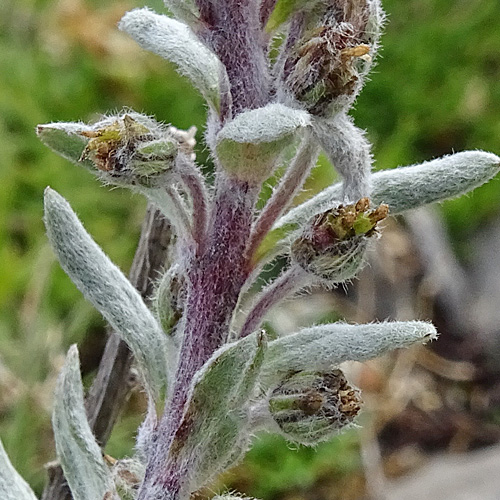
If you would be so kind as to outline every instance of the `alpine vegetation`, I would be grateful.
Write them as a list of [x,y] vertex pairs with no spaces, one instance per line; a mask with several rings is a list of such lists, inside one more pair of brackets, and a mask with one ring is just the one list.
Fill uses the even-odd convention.
[[[165,0],[172,17],[143,8],[126,13],[118,26],[141,46],[172,62],[205,98],[208,112],[205,140],[216,168],[215,181],[209,184],[196,160],[194,133],[158,123],[152,118],[128,110],[93,123],[52,123],[38,126],[37,135],[46,145],[76,165],[85,167],[108,185],[125,187],[144,195],[162,211],[176,233],[173,261],[158,284],[151,310],[131,284],[92,239],[62,196],[47,187],[45,195],[45,221],[48,236],[63,269],[130,347],[148,400],[148,412],[137,434],[136,456],[112,463],[104,459],[86,418],[77,347],[70,348],[56,389],[53,419],[57,454],[74,500],[185,500],[243,458],[257,430],[280,433],[291,442],[314,446],[352,424],[362,405],[361,394],[346,378],[338,364],[350,360],[364,361],[393,350],[436,339],[436,329],[426,321],[386,322],[364,325],[338,323],[307,327],[283,338],[269,338],[262,326],[265,316],[278,302],[311,285],[334,287],[353,278],[364,263],[365,251],[379,236],[379,224],[389,215],[463,194],[494,177],[500,169],[500,157],[481,151],[462,152],[421,164],[373,174],[369,141],[348,114],[377,56],[384,15],[380,0]],[[300,205],[291,207],[322,150],[343,180]],[[12,467],[0,445],[0,496],[7,499],[30,500],[36,497]],[[255,294],[260,272],[279,255],[289,263],[283,272]],[[279,169],[283,174],[263,209],[256,209],[263,183]],[[219,499],[242,498],[232,493]]]

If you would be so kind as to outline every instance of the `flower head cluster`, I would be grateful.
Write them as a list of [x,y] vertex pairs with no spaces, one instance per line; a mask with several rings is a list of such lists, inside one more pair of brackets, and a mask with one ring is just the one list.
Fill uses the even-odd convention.
[[[418,321],[350,325],[339,323],[304,328],[284,338],[268,339],[261,326],[268,311],[283,299],[311,284],[337,284],[353,278],[363,263],[365,250],[378,232],[378,224],[388,215],[463,194],[491,179],[500,169],[500,157],[480,151],[458,153],[418,165],[373,173],[369,142],[347,114],[375,57],[384,17],[379,0],[246,0],[166,0],[173,18],[141,8],[125,14],[119,26],[143,47],[174,63],[201,93],[208,105],[206,141],[217,169],[212,185],[196,162],[194,130],[182,131],[161,125],[145,115],[127,111],[92,124],[56,123],[38,126],[39,138],[61,156],[92,171],[102,180],[143,194],[163,212],[176,234],[173,261],[156,288],[153,311],[89,235],[67,202],[48,187],[45,196],[45,221],[48,237],[64,270],[132,350],[149,405],[147,415],[137,434],[137,455],[124,462],[105,461],[87,422],[76,346],[70,349],[56,389],[53,421],[57,453],[74,500],[104,499],[185,500],[243,457],[257,429],[279,432],[294,442],[313,445],[328,438],[352,423],[361,406],[360,392],[349,384],[338,365],[347,360],[365,361],[393,350],[437,338],[433,325]],[[341,181],[296,207],[290,209],[322,150],[342,177]],[[0,497],[33,500],[34,494],[14,470],[0,446]],[[263,267],[278,256],[288,257],[289,267],[255,294]],[[285,172],[262,209],[257,204],[264,182],[277,171]]]
[[288,93],[301,103],[314,115],[329,115],[351,104],[361,88],[363,76],[368,72],[376,52],[383,16],[378,2],[366,1],[331,1],[329,2],[316,2],[313,7],[304,7],[304,12],[296,12],[292,24],[296,30],[293,39],[289,38],[290,45],[284,56],[282,75],[282,91]]
[[355,204],[342,205],[313,217],[309,225],[305,227],[303,234],[291,244],[291,254],[294,260],[306,271],[328,282],[342,282],[350,279],[355,276],[363,262],[364,254],[370,238],[377,234],[377,223],[384,219],[388,214],[388,207],[385,203],[370,211],[368,198],[363,198]]
[[313,445],[329,439],[352,422],[360,410],[361,400],[358,390],[350,386],[340,368],[325,373],[317,372],[293,372],[276,388],[272,391],[269,400],[269,412],[285,437],[294,442],[307,445]]

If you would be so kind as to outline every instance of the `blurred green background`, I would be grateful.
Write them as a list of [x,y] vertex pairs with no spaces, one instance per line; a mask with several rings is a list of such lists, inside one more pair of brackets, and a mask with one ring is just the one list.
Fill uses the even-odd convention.
[[[48,184],[67,198],[97,241],[122,269],[127,270],[131,263],[146,202],[128,192],[101,187],[88,173],[69,164],[38,143],[34,131],[36,124],[57,121],[90,120],[101,114],[128,106],[184,129],[196,124],[201,142],[205,112],[203,103],[184,78],[177,76],[170,65],[156,56],[145,53],[114,26],[125,11],[142,4],[133,0],[106,2],[91,0],[0,0],[0,434],[13,463],[39,493],[45,477],[43,463],[54,458],[50,425],[51,390],[68,346],[77,341],[81,347],[82,369],[88,380],[98,361],[92,355],[104,343],[104,323],[56,264],[46,240],[42,220],[42,194]],[[377,168],[391,168],[466,149],[483,149],[499,153],[500,121],[500,3],[496,0],[384,0],[389,20],[379,61],[353,112],[360,127],[365,128],[373,142]],[[360,467],[356,433],[350,433],[315,450],[290,451],[281,438],[260,438],[235,482],[247,487],[247,493],[269,499],[310,486],[326,475],[337,477],[337,483]],[[471,195],[442,206],[451,233],[458,248],[477,224],[499,213],[500,199],[497,179]],[[141,419],[131,406],[105,450],[115,457],[131,451],[133,431]],[[164,11],[160,0],[153,0],[147,4],[159,12]],[[207,155],[200,146],[200,159]]]

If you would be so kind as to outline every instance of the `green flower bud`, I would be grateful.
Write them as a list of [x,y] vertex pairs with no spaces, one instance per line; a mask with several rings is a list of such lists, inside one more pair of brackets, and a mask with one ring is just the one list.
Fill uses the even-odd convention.
[[346,426],[351,423],[360,410],[361,402],[359,391],[349,385],[342,371],[337,368],[328,372],[292,372],[272,393],[269,400],[269,411],[285,437],[290,440],[305,445],[313,445],[331,438]]
[[318,115],[329,114],[328,109],[337,100],[343,101],[355,95],[358,87],[359,76],[356,66],[356,58],[367,57],[371,48],[365,44],[361,44],[343,47],[345,40],[353,37],[353,33],[349,26],[334,27],[324,27],[298,47],[296,53],[296,63],[286,83],[295,98],[304,104],[310,113]]
[[168,132],[152,126],[148,122],[147,125],[129,115],[125,114],[114,121],[96,125],[92,130],[85,130],[81,132],[82,136],[90,138],[81,156],[80,161],[90,160],[103,175],[104,179],[114,184],[152,186],[160,175],[170,171],[173,167],[178,148],[178,142]]
[[193,154],[195,127],[185,132],[172,127],[164,127],[149,117],[133,112],[129,112],[118,116],[109,117],[91,125],[79,123],[54,123],[37,126],[37,133],[40,139],[58,154],[74,163],[84,167],[101,178],[106,183],[127,187],[139,186],[146,187],[156,187],[161,184],[174,168],[177,154],[181,152],[189,155]]
[[301,34],[288,50],[287,56],[283,67],[283,92],[301,102],[310,113],[319,116],[327,116],[349,107],[361,89],[363,77],[368,71],[376,52],[378,36],[383,20],[383,15],[378,1],[364,0],[347,0],[341,5],[335,1],[326,3],[320,2],[308,12],[304,12]]
[[329,282],[341,282],[353,278],[361,266],[366,248],[370,238],[377,233],[377,223],[388,215],[388,206],[384,204],[373,210],[369,209],[369,198],[363,198],[355,204],[345,206],[341,205],[336,208],[315,216],[299,238],[292,243],[291,250],[292,256],[295,262],[308,272]]

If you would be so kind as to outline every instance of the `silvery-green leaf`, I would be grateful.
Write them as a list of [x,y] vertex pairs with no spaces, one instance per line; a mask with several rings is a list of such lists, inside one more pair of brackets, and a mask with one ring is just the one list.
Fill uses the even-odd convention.
[[274,103],[266,106],[241,113],[224,127],[218,135],[218,147],[222,147],[224,141],[229,141],[241,144],[257,144],[273,143],[293,134],[299,129],[310,125],[311,121],[310,115],[305,111],[294,109],[279,103]]
[[144,303],[140,295],[123,274],[109,259],[86,231],[66,200],[48,187],[45,193],[45,222],[49,239],[63,268],[84,295],[103,315],[117,332],[128,344],[135,356],[147,387],[153,391],[154,396],[158,396],[167,383],[167,369],[168,339]]
[[494,154],[480,151],[468,151],[446,156],[441,158],[425,162],[420,165],[378,172],[373,178],[373,192],[372,199],[375,204],[382,203],[387,203],[392,214],[396,214],[432,203],[442,201],[462,195],[482,185],[494,177],[500,170],[500,158]]
[[[376,205],[383,203],[389,204],[390,215],[393,215],[431,203],[442,201],[462,195],[482,185],[495,176],[500,170],[500,158],[493,154],[480,151],[468,151],[458,153],[416,165],[381,171],[374,173],[371,179],[372,188],[371,200]],[[278,221],[274,228],[278,228],[291,224],[298,225],[304,223],[313,216],[337,205],[342,199],[342,184],[335,184],[304,203],[296,207]]]
[[73,345],[69,350],[62,371],[59,376],[54,396],[54,406],[52,419],[57,453],[66,479],[75,500],[103,499],[106,492],[112,489],[112,482],[111,475],[104,462],[101,451],[93,435],[88,423],[85,410],[83,389],[81,379],[77,347]]
[[229,459],[235,457],[235,449],[240,447],[246,428],[248,416],[247,402],[255,392],[255,385],[264,357],[267,342],[262,333],[255,333],[245,338],[221,348],[210,358],[195,376],[183,420],[170,449],[169,460],[188,464],[189,476],[186,487],[189,492],[196,490],[227,466]]
[[3,500],[37,500],[35,495],[27,483],[15,469],[12,465],[5,450],[1,441],[0,442],[0,498]]
[[342,199],[348,203],[355,203],[361,198],[370,195],[370,176],[372,164],[372,158],[370,150],[370,145],[362,130],[355,126],[352,119],[347,115],[342,113],[330,118],[314,118],[313,123],[313,132],[316,139],[323,149],[327,157],[344,179],[343,186]]
[[240,113],[236,118],[224,126],[217,136],[217,152],[219,161],[227,172],[239,179],[257,183],[262,181],[270,174],[275,163],[285,147],[291,144],[297,132],[310,125],[310,115],[304,111],[290,108],[282,104],[270,104],[264,107]]
[[431,323],[416,321],[408,322],[388,322],[358,325],[352,325],[340,323],[322,325],[303,329],[296,333],[270,342],[266,354],[259,381],[264,390],[278,385],[291,371],[325,371],[345,361],[364,361],[374,358],[394,349],[408,347],[417,343],[425,343],[438,337],[435,327]]
[[132,10],[125,14],[119,24],[119,28],[129,34],[141,47],[154,53],[173,63],[177,66],[180,73],[188,77],[196,88],[200,91],[210,105],[217,110],[219,106],[219,76],[224,73],[222,66],[216,55],[203,45],[189,27],[183,23],[162,15],[157,14],[146,8]]
[[83,132],[91,132],[92,127],[82,123],[68,123],[60,122],[58,123],[43,124],[37,126],[37,135],[43,143],[59,155],[75,164],[85,167],[94,173],[95,168],[92,162],[87,159],[81,160],[82,155],[90,139],[80,134]]
[[[385,203],[389,205],[389,214],[393,215],[428,204],[460,196],[482,185],[495,176],[500,170],[500,158],[493,154],[480,151],[469,151],[451,155],[417,165],[376,172],[371,177],[371,200],[374,205]],[[297,233],[303,225],[314,216],[343,203],[343,183],[337,183],[326,189],[314,197],[291,210],[278,220],[264,240],[256,253],[255,261],[267,261],[280,254],[288,252],[289,246],[289,237]]]

